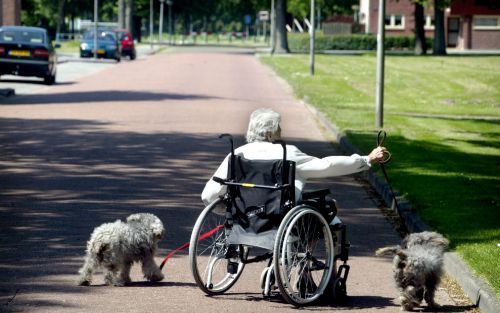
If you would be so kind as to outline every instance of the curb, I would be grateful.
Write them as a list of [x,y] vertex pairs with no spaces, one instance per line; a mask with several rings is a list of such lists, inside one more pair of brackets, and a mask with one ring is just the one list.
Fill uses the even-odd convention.
[[[445,271],[455,279],[472,302],[484,313],[496,313],[500,312],[500,303],[492,289],[481,279],[473,275],[471,270],[456,252],[446,252],[444,259]],[[347,154],[363,154],[359,149],[350,143],[344,133],[340,132],[324,115],[305,101],[301,101],[304,105],[321,123],[327,130],[338,142],[342,151]],[[430,229],[411,208],[411,204],[395,192],[395,195],[398,200],[399,208],[398,213],[407,228],[411,232],[422,232]],[[392,210],[396,210],[393,200],[393,196],[387,183],[376,176],[372,170],[370,170],[364,173],[364,177]]]
[[15,94],[15,90],[12,88],[4,88],[0,89],[0,96],[7,97],[14,96]]

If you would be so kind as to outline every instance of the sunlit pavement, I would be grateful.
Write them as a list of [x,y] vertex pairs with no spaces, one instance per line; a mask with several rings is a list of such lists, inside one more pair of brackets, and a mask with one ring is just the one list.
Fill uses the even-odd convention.
[[[335,153],[307,109],[292,96],[291,90],[255,58],[251,50],[229,49],[206,49],[201,50],[177,48],[130,62],[111,63],[103,62],[66,62],[61,64],[60,83],[53,86],[37,86],[33,90],[0,100],[0,278],[0,305],[7,312],[297,312],[278,295],[266,300],[261,294],[259,279],[264,263],[248,266],[240,280],[226,295],[208,298],[197,288],[190,273],[187,254],[184,250],[168,262],[164,269],[166,280],[155,284],[145,283],[137,265],[132,270],[133,285],[121,288],[104,287],[102,275],[97,275],[91,287],[76,287],[77,272],[83,261],[86,241],[94,227],[142,211],[156,214],[164,221],[167,236],[160,244],[157,262],[170,251],[188,241],[194,221],[202,209],[200,193],[205,183],[228,151],[228,144],[217,139],[219,133],[233,133],[237,145],[243,144],[249,113],[260,107],[271,107],[282,113],[284,139],[307,153],[322,156]],[[347,285],[350,300],[343,306],[312,306],[305,310],[349,312],[400,312],[396,289],[392,280],[391,259],[372,256],[377,248],[398,243],[400,239],[381,213],[368,188],[352,177],[319,180],[315,186],[329,186],[340,206],[340,216],[347,225],[351,247],[351,269]],[[463,311],[440,288],[436,301],[444,306],[445,312]]]

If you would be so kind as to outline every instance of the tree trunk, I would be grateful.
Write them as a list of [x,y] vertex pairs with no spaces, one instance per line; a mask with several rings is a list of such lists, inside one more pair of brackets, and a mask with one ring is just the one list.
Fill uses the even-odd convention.
[[444,11],[440,4],[438,0],[435,0],[435,6],[434,10],[435,14],[435,28],[434,32],[433,51],[433,55],[446,55],[445,31],[444,24]]
[[133,29],[134,18],[133,20],[134,11],[133,4],[133,0],[126,0],[125,19],[125,27],[128,31],[132,33],[134,28]]
[[272,53],[289,53],[290,51],[288,45],[287,35],[286,22],[286,0],[275,0],[276,2],[275,12],[276,16],[276,40],[274,50],[273,48]]
[[415,3],[415,10],[414,14],[415,20],[415,55],[425,55],[427,52],[427,46],[424,27],[425,25],[424,13],[424,9],[423,5],[419,3]]
[[118,27],[122,29],[126,28],[125,23],[125,0],[118,0]]
[[55,39],[59,40],[59,37],[62,29],[64,29],[64,18],[65,4],[66,0],[58,0],[58,13],[56,30],[56,34],[57,38]]

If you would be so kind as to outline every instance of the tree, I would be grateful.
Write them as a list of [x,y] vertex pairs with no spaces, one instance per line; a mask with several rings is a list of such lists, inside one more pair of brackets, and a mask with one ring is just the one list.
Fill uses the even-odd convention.
[[275,28],[276,36],[275,45],[272,49],[272,54],[277,53],[281,54],[290,52],[288,45],[286,24],[287,0],[276,0],[275,13],[275,24],[276,30]]
[[445,7],[449,5],[451,2],[450,0],[434,0],[434,27],[435,27],[434,31],[433,54],[436,55],[446,55],[446,43],[445,39],[444,16],[444,11]]
[[[352,5],[359,4],[359,0],[316,0],[316,8],[320,10],[320,15],[324,16],[343,15],[349,15],[353,13]],[[288,0],[287,7],[287,11],[293,15],[302,18],[308,16],[310,13],[310,1],[304,0]]]
[[[450,6],[453,0],[433,0],[434,12],[434,29],[433,52],[434,55],[446,55],[446,46],[444,21],[445,21],[444,11],[446,7]],[[423,7],[430,5],[430,0],[413,0],[415,5],[415,54],[426,54],[427,46],[425,39],[424,20],[424,16]]]
[[65,29],[64,24],[64,15],[66,0],[58,0],[58,16],[57,21],[56,34],[60,34],[62,30],[64,30]]
[[414,4],[415,8],[414,14],[415,22],[415,51],[414,49],[416,55],[425,55],[427,52],[427,45],[425,36],[425,32],[424,25],[425,27],[424,11],[424,7],[422,3],[416,0]]

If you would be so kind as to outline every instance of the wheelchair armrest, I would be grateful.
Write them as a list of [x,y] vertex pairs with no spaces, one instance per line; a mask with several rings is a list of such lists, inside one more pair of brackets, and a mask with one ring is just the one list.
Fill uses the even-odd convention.
[[328,189],[319,189],[321,190],[310,191],[302,193],[302,199],[305,200],[316,198],[326,198],[324,197],[332,192]]

